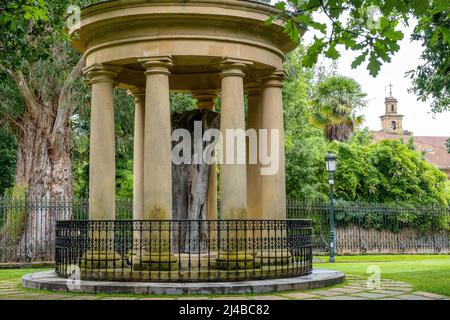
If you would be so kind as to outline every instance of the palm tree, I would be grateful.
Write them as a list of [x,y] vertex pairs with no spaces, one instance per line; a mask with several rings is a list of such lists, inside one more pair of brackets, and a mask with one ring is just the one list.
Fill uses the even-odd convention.
[[324,79],[324,80],[317,84],[312,101],[312,110],[311,123],[316,126],[323,129],[326,137],[329,141],[337,140],[342,142],[348,139],[356,128],[361,125],[364,120],[364,115],[357,115],[357,111],[366,106],[366,94],[362,92],[360,85],[354,79],[338,75],[334,75]]

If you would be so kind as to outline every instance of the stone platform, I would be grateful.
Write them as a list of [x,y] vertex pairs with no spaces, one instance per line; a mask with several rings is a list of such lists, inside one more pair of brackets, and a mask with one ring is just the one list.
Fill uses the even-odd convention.
[[25,288],[65,292],[94,293],[114,293],[137,294],[236,294],[259,293],[302,290],[321,288],[341,283],[345,280],[345,275],[341,272],[322,269],[314,269],[311,275],[289,278],[252,281],[224,282],[182,283],[126,282],[91,281],[68,279],[60,277],[52,271],[37,272],[23,276],[22,283]]

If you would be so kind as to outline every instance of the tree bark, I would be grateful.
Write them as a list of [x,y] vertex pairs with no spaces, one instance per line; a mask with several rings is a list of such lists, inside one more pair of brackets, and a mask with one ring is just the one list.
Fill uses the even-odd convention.
[[350,136],[352,132],[352,128],[351,128],[346,124],[334,124],[326,126],[325,130],[325,134],[328,140],[331,141],[336,140],[340,142],[345,142]]
[[196,142],[202,144],[203,150],[209,142],[199,141],[194,141],[194,121],[201,121],[202,125],[202,131],[213,128],[217,129],[219,126],[219,114],[208,110],[193,110],[180,114],[176,113],[172,115],[172,130],[179,129],[185,129],[189,131],[191,135],[191,164],[186,164],[172,165],[173,218],[175,220],[189,220],[189,222],[182,223],[190,230],[181,230],[179,234],[175,234],[174,243],[180,246],[180,252],[195,252],[204,251],[208,244],[208,233],[203,223],[197,220],[206,220],[208,216],[207,212],[209,172],[210,166],[202,161],[201,164],[194,164],[194,146]]
[[62,142],[57,149],[50,143],[50,135],[55,116],[48,108],[42,108],[36,118],[27,113],[20,122],[24,129],[18,134],[18,158],[16,166],[16,184],[22,186],[26,185],[29,198],[38,199],[51,198],[70,197],[72,193],[70,151],[69,147],[70,133],[68,122],[61,129],[61,133]]

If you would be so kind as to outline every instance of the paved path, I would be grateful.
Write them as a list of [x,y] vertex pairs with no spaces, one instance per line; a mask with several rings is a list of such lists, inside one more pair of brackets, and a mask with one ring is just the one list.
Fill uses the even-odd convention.
[[411,285],[403,282],[394,281],[385,279],[381,281],[381,288],[368,288],[365,279],[349,276],[347,277],[348,282],[343,286],[295,292],[281,292],[272,294],[264,295],[228,296],[214,297],[202,296],[164,297],[111,295],[107,296],[90,294],[71,294],[42,292],[34,290],[28,290],[21,287],[20,281],[0,281],[0,300],[63,300],[138,300],[165,300],[186,299],[207,300],[211,299],[222,300],[284,300],[291,299],[308,300],[312,299],[331,300],[407,300],[450,300],[450,297],[424,292],[414,291]]

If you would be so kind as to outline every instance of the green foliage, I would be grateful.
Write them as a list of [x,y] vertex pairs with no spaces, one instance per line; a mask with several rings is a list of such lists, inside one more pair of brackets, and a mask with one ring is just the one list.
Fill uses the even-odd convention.
[[321,160],[327,149],[326,142],[320,130],[310,126],[308,120],[310,115],[309,98],[313,75],[312,70],[301,67],[301,60],[304,53],[301,47],[289,55],[284,67],[288,73],[288,77],[285,81],[283,91],[285,135],[286,171],[286,190],[288,198],[297,199],[310,199],[325,198],[321,190],[325,188],[324,183],[326,181],[323,170]]
[[[69,39],[66,30],[66,11],[69,5],[85,4],[93,1],[77,1],[61,0],[55,1],[33,0],[9,0],[7,1],[1,1],[0,20],[0,34],[2,34],[2,44],[0,48],[0,65],[3,69],[20,70],[26,65],[39,61],[51,61],[54,56],[52,49],[56,43],[64,42]],[[5,73],[1,73],[0,75],[4,77]]]
[[[325,170],[324,156],[330,148],[338,157],[338,166],[335,175],[335,192],[338,199],[353,201],[385,202],[390,203],[398,201],[422,204],[437,203],[446,204],[450,203],[447,179],[438,169],[424,161],[420,153],[414,151],[412,140],[407,145],[401,141],[384,141],[372,144],[372,134],[368,128],[358,129],[345,143],[337,142],[327,143],[323,131],[311,126],[308,120],[315,110],[311,90],[314,74],[313,70],[303,68],[301,62],[305,51],[301,47],[290,55],[285,64],[285,68],[288,72],[288,77],[285,82],[283,92],[285,132],[286,170],[286,190],[288,199],[328,199],[328,174]],[[326,83],[327,79],[339,79],[336,75],[326,75],[319,83]],[[345,83],[351,82],[352,92],[359,92],[353,88],[359,87],[354,81],[345,79]],[[330,102],[339,95],[331,95]],[[324,74],[323,70],[319,73]]]
[[363,121],[364,117],[361,115],[357,115],[357,111],[364,107],[367,103],[364,99],[366,95],[362,92],[359,84],[354,80],[350,78],[338,75],[334,75],[323,79],[315,88],[312,102],[313,108],[311,122],[318,127],[324,130],[326,138],[330,141],[336,140],[339,141],[345,141],[350,137],[354,129],[358,127]]
[[[21,235],[24,230],[25,224],[25,213],[24,200],[26,196],[26,192],[28,187],[27,185],[20,186],[15,184],[13,187],[9,189],[7,194],[1,201],[5,201],[3,206],[5,209],[3,213],[4,215],[0,221],[0,233],[5,236],[6,239],[11,239],[14,241],[20,241]],[[6,205],[7,202],[11,205]]]
[[116,194],[117,198],[130,199],[133,197],[133,158],[125,160],[120,162],[120,167],[117,168],[116,176],[117,186],[116,190]]
[[335,221],[339,227],[343,227],[347,225],[357,225],[365,229],[384,230],[388,230],[392,232],[398,232],[403,229],[408,228],[413,228],[420,232],[428,232],[434,228],[437,230],[450,230],[450,225],[447,221],[449,217],[445,214],[448,212],[448,206],[441,204],[422,205],[415,203],[406,202],[384,203],[374,203],[337,200],[335,203]]
[[[132,180],[130,184],[130,176],[132,178],[133,138],[134,134],[134,101],[124,90],[116,89],[114,93],[115,107],[115,124],[116,146],[116,187],[118,196],[132,198]],[[71,142],[71,154],[73,177],[73,188],[75,197],[83,197],[87,196],[89,177],[89,139],[90,117],[89,98],[89,89],[80,81],[80,87],[76,95],[79,100],[79,108],[76,114],[72,116],[71,123],[71,127],[73,132]]]
[[365,161],[367,147],[364,147],[357,144],[347,144],[335,142],[330,145],[330,149],[338,156],[338,166],[335,175],[335,190],[336,198],[347,200],[362,200],[371,199],[372,195],[377,193],[380,178],[377,171],[369,162]]
[[432,98],[431,108],[433,112],[442,112],[450,109],[450,10],[450,1],[446,0],[440,0],[438,1],[433,1],[433,6],[428,10],[427,14],[421,17],[411,39],[423,42],[424,50],[421,55],[421,59],[427,63],[419,65],[415,70],[412,70],[407,73],[413,81],[412,91],[424,102]]
[[447,180],[444,185],[444,189],[443,194],[444,192],[444,198],[445,198],[447,203],[450,204],[450,180]]
[[411,136],[408,140],[407,145],[409,149],[415,151],[416,149],[415,141],[413,136]]
[[334,142],[329,146],[338,157],[338,165],[335,175],[335,190],[337,198],[347,200],[355,200],[386,203],[399,201],[420,204],[438,203],[447,205],[449,200],[446,188],[447,177],[435,167],[424,161],[419,153],[412,150],[405,144],[399,141],[391,140],[384,140],[367,146],[355,144],[347,144]]
[[70,141],[71,145],[71,154],[70,154],[72,166],[72,181],[73,193],[76,198],[82,198],[87,197],[87,193],[89,184],[89,149],[90,107],[90,91],[88,86],[83,81],[83,79],[79,78],[74,86],[75,90],[72,91],[71,102],[77,106],[70,120],[70,125],[72,133]]
[[15,166],[17,158],[17,143],[14,136],[3,127],[0,127],[0,185],[0,195],[4,194],[6,190],[10,188],[14,184]]
[[196,108],[196,101],[192,96],[191,94],[181,93],[171,93],[170,98],[170,104],[171,112],[174,113],[181,113],[187,111],[192,110]]
[[0,34],[2,34],[2,43],[0,51],[0,65],[9,68],[14,69],[21,65],[23,61],[36,61],[45,54],[51,41],[47,41],[52,37],[52,31],[44,38],[37,39],[36,35],[40,34],[44,34],[45,29],[48,27],[49,17],[48,7],[45,1],[41,0],[36,1],[32,0],[9,0],[7,1],[1,1],[0,20]]
[[[409,73],[413,81],[413,89],[422,100],[433,98],[432,108],[433,112],[440,112],[449,108],[450,102],[450,18],[450,0],[407,0],[403,1],[391,0],[334,0],[330,1],[314,0],[279,0],[274,6],[280,10],[280,14],[270,19],[271,21],[280,16],[286,18],[285,31],[293,40],[298,41],[300,34],[299,30],[316,30],[313,43],[307,48],[307,53],[303,58],[303,66],[310,67],[315,64],[320,54],[332,59],[338,59],[343,50],[350,50],[358,53],[352,64],[353,69],[366,62],[369,73],[373,76],[377,75],[383,63],[390,62],[392,57],[400,48],[399,43],[405,35],[397,28],[399,24],[409,25],[411,18],[417,19],[418,23],[414,30],[413,40],[421,41],[425,49],[421,57],[425,63]],[[320,23],[315,19],[321,14],[325,15],[329,23]],[[294,26],[299,31],[293,32]]]
[[24,112],[25,108],[24,102],[18,91],[17,87],[13,80],[9,77],[3,78],[0,75],[0,126],[10,129],[13,133],[19,128],[16,124],[14,120],[21,116]]
[[371,143],[373,138],[373,134],[368,127],[365,127],[361,129],[357,129],[353,134],[347,141],[350,144],[355,144],[363,146],[367,146]]

